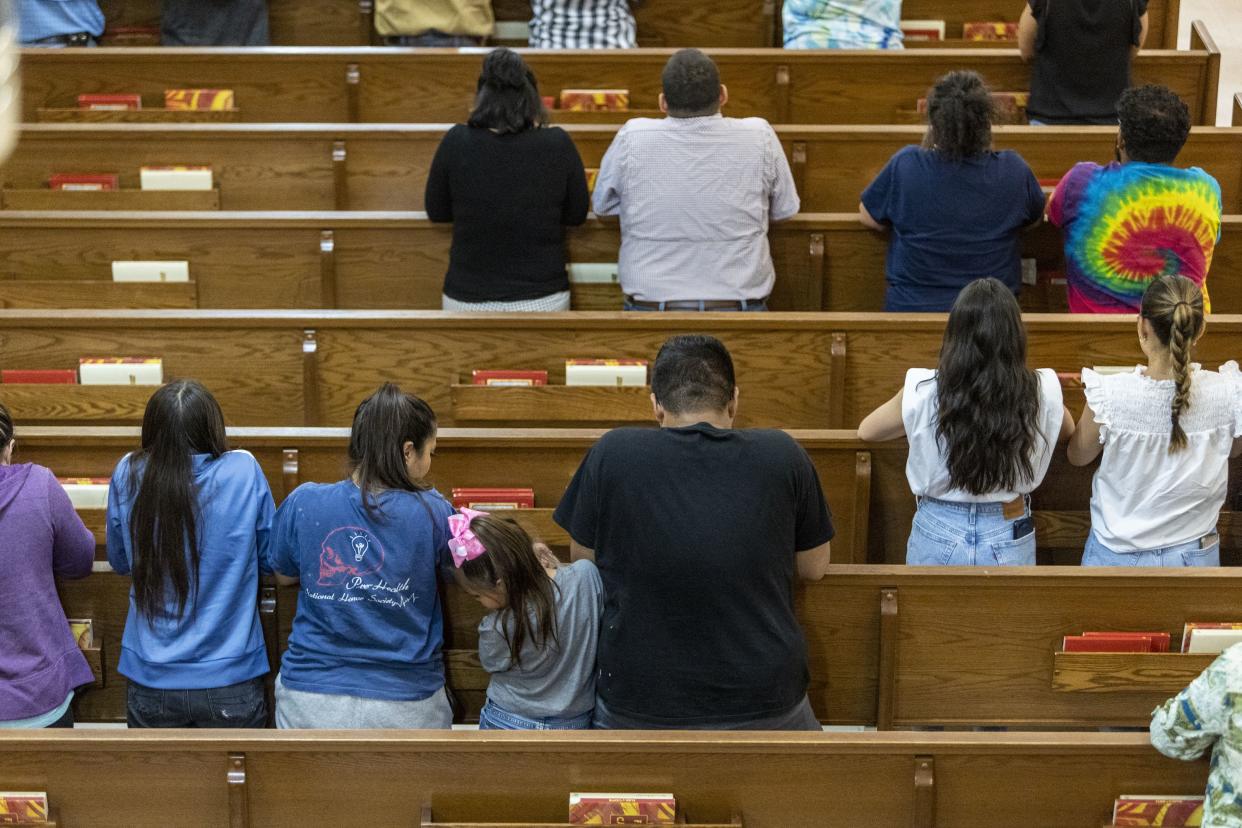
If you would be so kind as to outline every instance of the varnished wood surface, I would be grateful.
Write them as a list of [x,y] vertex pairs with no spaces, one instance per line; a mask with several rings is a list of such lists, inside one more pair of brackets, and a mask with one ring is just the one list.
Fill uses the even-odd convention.
[[[1139,691],[1174,694],[1184,688],[1215,660],[1216,655],[1184,654],[1175,651],[1165,653],[1055,653],[1054,659],[1053,688],[1059,692],[1090,693],[1132,693]],[[1174,637],[1172,646],[1176,651],[1178,641]]]
[[[23,93],[25,120],[33,121],[39,108],[71,107],[78,93],[134,91],[154,99],[166,88],[179,86],[235,89],[240,116],[250,121],[335,122],[453,122],[463,119],[476,87],[481,56],[471,50],[307,48],[272,47],[259,49],[133,48],[23,51]],[[731,94],[730,115],[760,115],[775,123],[892,123],[906,118],[914,103],[943,73],[965,67],[979,70],[997,90],[1021,91],[1029,85],[1029,70],[1014,49],[913,49],[872,52],[765,49],[711,49]],[[640,49],[610,52],[529,50],[526,55],[545,92],[584,87],[630,89],[632,107],[655,109],[661,69],[672,50]],[[1219,53],[1205,49],[1188,51],[1146,50],[1134,60],[1134,83],[1161,82],[1187,100],[1194,124],[1215,124],[1215,91],[1219,74]]]
[[[120,259],[187,259],[197,286],[197,306],[204,308],[318,308],[330,302],[324,276],[323,233],[331,233],[333,248],[331,274],[337,308],[438,309],[449,261],[451,228],[428,222],[422,213],[299,212],[265,213],[134,213],[95,211],[91,212],[0,212],[0,275],[15,281],[110,280],[110,262]],[[768,240],[778,278],[768,306],[783,311],[875,312],[883,309],[888,236],[865,229],[853,214],[805,214],[772,226]],[[1045,225],[1023,235],[1023,257],[1035,259],[1041,282],[1024,288],[1021,301],[1028,312],[1062,311],[1066,308],[1065,286],[1049,280],[1063,268],[1062,241],[1058,229]],[[1225,216],[1209,282],[1215,313],[1242,313],[1242,217]],[[569,261],[616,263],[621,239],[615,220],[593,219],[568,233]],[[620,310],[621,295],[615,285],[576,283],[573,300],[575,310]],[[67,283],[63,301],[38,306],[93,308],[117,307],[116,301],[95,302]]]
[[1157,755],[1142,734],[765,734],[565,733],[271,732],[202,731],[107,733],[78,731],[65,734],[7,732],[0,735],[0,773],[14,782],[40,781],[64,824],[101,826],[228,825],[227,759],[242,756],[250,825],[309,826],[347,806],[350,824],[413,825],[422,806],[431,804],[437,819],[462,822],[563,821],[570,790],[670,790],[694,820],[728,822],[736,812],[748,828],[788,828],[792,826],[913,826],[915,764],[934,765],[936,824],[975,828],[996,826],[996,814],[1013,805],[1013,791],[1022,790],[1023,825],[1096,825],[1109,815],[1115,795],[1136,789],[1188,794],[1203,790],[1207,763],[1182,763]]
[[[16,150],[0,170],[0,182],[18,192],[4,192],[5,209],[90,209],[363,210],[422,210],[427,170],[446,128],[445,124],[375,125],[292,124],[279,127],[239,124],[152,127],[126,124],[84,127],[33,123],[24,127]],[[777,131],[793,169],[804,213],[855,212],[860,194],[896,151],[922,140],[921,126],[837,126],[778,126]],[[994,131],[994,146],[1020,153],[1040,179],[1058,179],[1079,161],[1112,162],[1117,128],[999,126]],[[211,193],[59,193],[42,190],[51,174],[64,171],[67,157],[77,169],[118,173],[122,189],[137,190],[140,166],[193,163],[212,166],[219,191],[213,204],[200,203]],[[1242,128],[1197,127],[1177,159],[1180,166],[1201,166],[1220,181],[1225,213],[1242,213]],[[566,126],[587,168],[598,168],[619,126],[593,125]],[[160,198],[175,202],[163,207]]]

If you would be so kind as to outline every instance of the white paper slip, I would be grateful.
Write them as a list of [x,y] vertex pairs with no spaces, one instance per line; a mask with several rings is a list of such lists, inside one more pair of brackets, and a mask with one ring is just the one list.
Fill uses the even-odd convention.
[[528,22],[522,21],[496,21],[493,40],[498,41],[529,41],[530,35],[530,26]]
[[157,167],[142,167],[140,173],[141,189],[170,191],[211,190],[213,186],[213,173],[210,167],[161,168]]
[[602,361],[575,364],[567,363],[565,369],[566,385],[575,386],[642,386],[647,384],[647,364],[610,364],[606,361]]
[[619,268],[617,263],[570,263],[568,267],[569,280],[574,283],[595,283],[614,284],[619,282]]
[[109,487],[108,483],[80,483],[62,482],[62,486],[75,509],[103,509],[107,507],[107,500]]
[[1232,629],[1195,628],[1191,630],[1191,638],[1187,649],[1187,653],[1219,654],[1233,645],[1242,643],[1242,630]]
[[136,261],[113,261],[111,265],[112,269],[112,277],[115,282],[189,282],[189,261]]
[[83,385],[159,385],[163,383],[162,359],[129,359],[125,360],[101,359],[81,359],[79,366],[79,382]]

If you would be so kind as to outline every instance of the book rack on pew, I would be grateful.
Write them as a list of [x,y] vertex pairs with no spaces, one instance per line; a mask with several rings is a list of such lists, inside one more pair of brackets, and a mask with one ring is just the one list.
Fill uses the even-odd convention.
[[1108,653],[1058,652],[1054,654],[1052,685],[1055,691],[1069,693],[1105,693],[1163,692],[1172,695],[1181,691],[1215,660],[1216,655],[1180,653]]
[[479,422],[490,426],[511,425],[538,420],[558,425],[576,424],[649,424],[654,418],[649,386],[584,386],[550,385],[526,387],[503,387],[461,384],[455,384],[449,387],[454,419],[464,424]]
[[194,281],[182,282],[129,283],[100,280],[65,280],[59,279],[37,280],[0,278],[0,308],[52,309],[70,306],[103,309],[193,309],[198,307],[197,285]]
[[1109,819],[1115,796],[1133,790],[1157,790],[1169,794],[1199,794],[1205,788],[1208,764],[1179,762],[1155,753],[1145,734],[885,733],[452,732],[386,731],[80,731],[0,732],[0,776],[17,789],[45,790],[64,823],[71,826],[291,826],[327,824],[325,814],[341,814],[342,824],[419,824],[423,807],[431,803],[440,825],[564,825],[569,791],[633,790],[634,784],[675,794],[680,809],[702,824],[729,825],[733,816],[759,828],[829,824],[843,825],[992,828],[1019,789],[1023,794],[1020,825],[1059,826],[1099,825]]
[[0,189],[0,209],[20,211],[36,211],[59,210],[84,211],[112,210],[123,211],[211,211],[221,209],[221,190],[217,187],[210,190],[191,191],[121,190],[82,191],[41,189]]
[[110,124],[119,123],[144,124],[223,123],[233,123],[241,120],[241,112],[237,109],[211,110],[168,110],[156,109],[134,110],[103,110],[79,108],[39,108],[36,112],[36,123]]
[[[434,820],[431,805],[424,805],[421,811],[420,828],[576,828],[573,824],[562,822],[462,822],[458,821],[448,822]],[[713,823],[691,822],[679,809],[676,824],[692,826],[692,828],[742,828],[744,823],[740,815],[736,815],[728,822]]]

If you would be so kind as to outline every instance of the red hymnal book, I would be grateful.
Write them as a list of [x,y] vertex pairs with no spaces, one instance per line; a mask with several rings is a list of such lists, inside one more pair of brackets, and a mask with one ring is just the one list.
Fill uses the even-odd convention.
[[473,370],[472,375],[472,383],[476,385],[499,386],[546,386],[548,379],[548,372],[544,370]]
[[1108,637],[1104,636],[1089,637],[1081,636],[1064,636],[1062,646],[1062,652],[1113,653],[1143,653],[1152,652],[1152,641],[1150,637],[1136,638],[1121,636]]
[[965,22],[963,26],[963,39],[967,41],[999,41],[1006,42],[1018,40],[1018,22]]
[[452,505],[456,508],[468,508],[485,511],[509,509],[534,508],[534,491],[529,488],[452,488],[451,493]]
[[137,94],[80,94],[77,99],[78,108],[92,110],[141,110],[142,106],[141,96]]
[[113,191],[118,189],[118,174],[75,174],[55,173],[49,177],[49,187],[53,190]]
[[1171,640],[1170,632],[1114,632],[1084,631],[1081,636],[1087,638],[1122,638],[1145,639],[1152,641],[1152,652],[1169,652]]
[[58,369],[39,370],[5,369],[0,371],[0,383],[7,384],[77,384],[77,371],[70,369],[66,370]]

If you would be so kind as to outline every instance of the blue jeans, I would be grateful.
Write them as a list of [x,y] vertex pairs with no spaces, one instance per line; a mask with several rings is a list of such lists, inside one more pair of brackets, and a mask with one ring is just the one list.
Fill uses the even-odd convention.
[[1082,566],[1147,567],[1220,567],[1219,552],[1219,536],[1214,528],[1209,534],[1197,540],[1164,548],[1134,552],[1115,552],[1102,545],[1093,530],[1089,535],[1084,551]]
[[787,711],[755,718],[714,723],[679,724],[653,723],[610,710],[597,694],[594,724],[594,729],[622,730],[734,730],[823,732],[807,696]]
[[571,718],[553,717],[529,718],[504,710],[488,700],[480,712],[479,730],[565,730],[592,729],[592,711]]
[[[742,308],[713,308],[710,312],[764,312],[768,310],[765,300],[741,300]],[[624,304],[624,311],[655,312],[665,311],[665,303],[661,302],[658,308],[635,306],[627,300]],[[697,311],[702,312],[708,310],[703,307],[704,302],[699,302],[699,308],[684,308],[680,307],[669,310],[672,312],[692,312]]]
[[130,680],[127,691],[127,723],[130,728],[262,728],[266,726],[268,711],[263,677],[256,678],[235,684],[217,688],[190,690],[165,690],[146,687]]
[[906,564],[913,566],[934,566],[938,565],[961,566],[977,565],[996,566],[1034,566],[1036,543],[1033,528],[1021,538],[1014,539],[1014,527],[1018,520],[1031,517],[1029,497],[1025,499],[1022,518],[1008,519],[1003,515],[1003,503],[954,503],[920,497],[907,548]]

